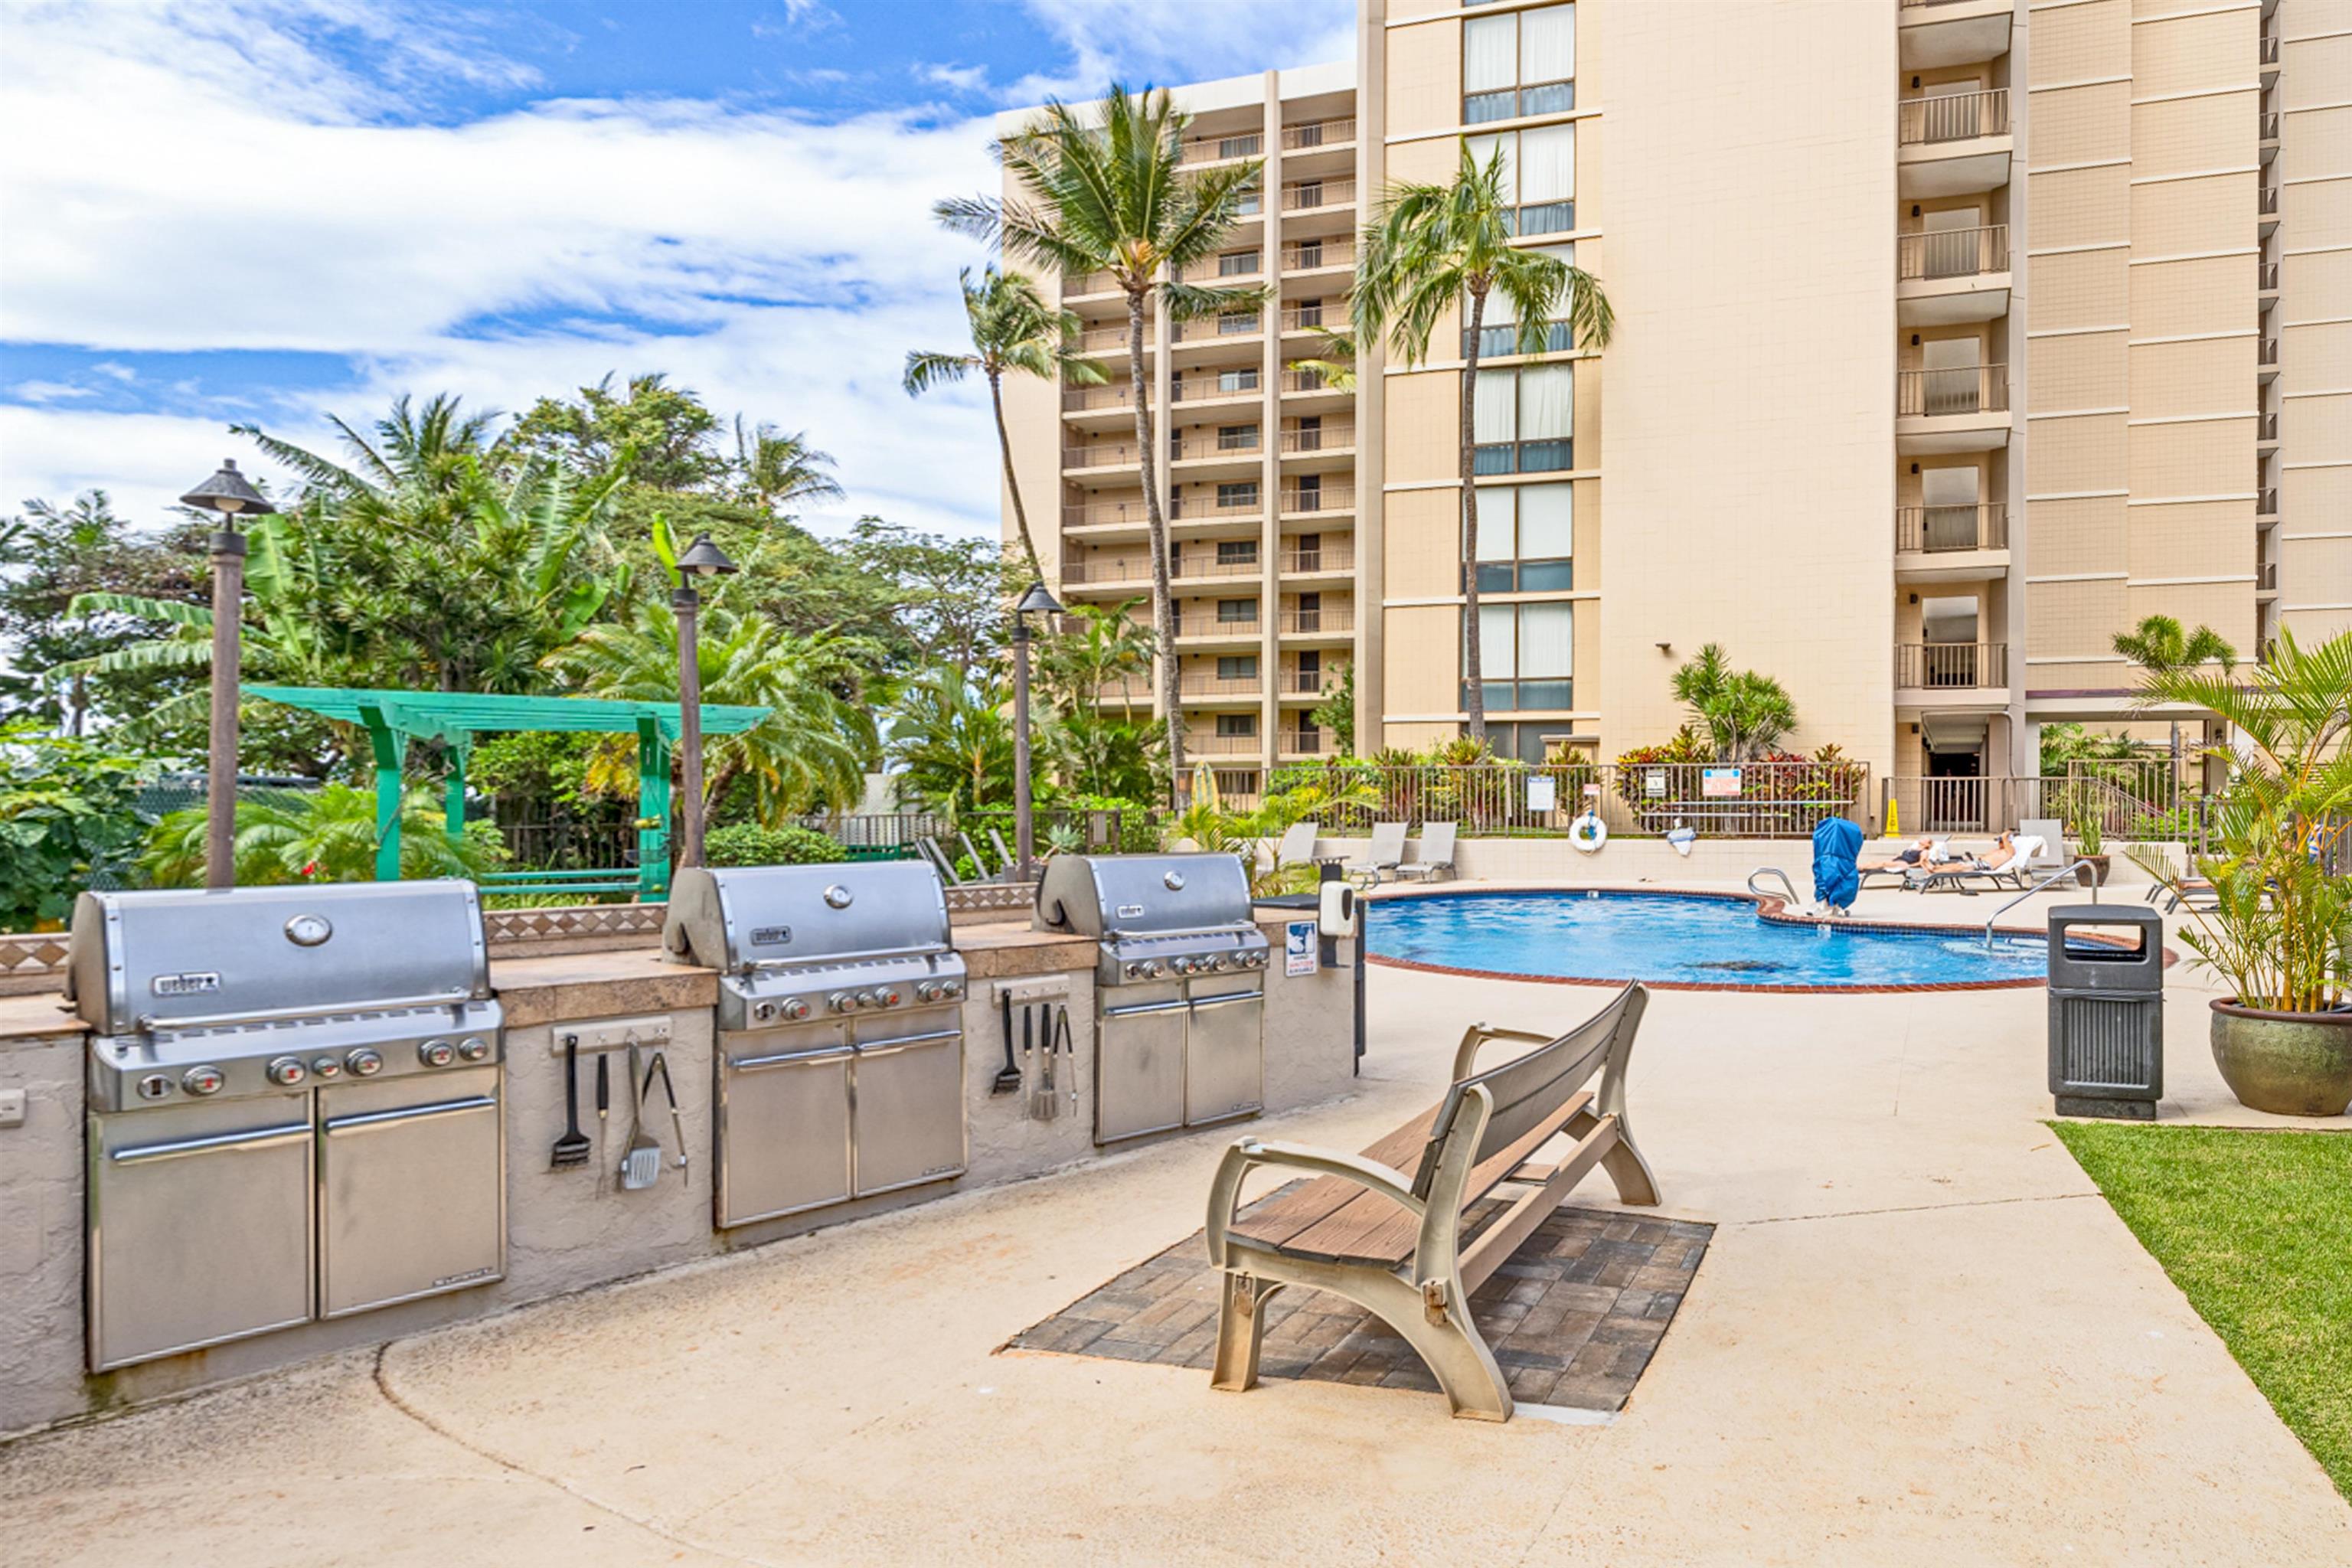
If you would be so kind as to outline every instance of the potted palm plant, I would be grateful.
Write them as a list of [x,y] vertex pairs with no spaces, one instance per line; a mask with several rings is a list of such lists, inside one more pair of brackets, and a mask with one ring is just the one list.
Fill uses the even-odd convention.
[[2079,885],[2094,888],[2104,886],[2109,872],[2109,857],[2104,850],[2101,805],[2086,788],[2077,795],[2070,826],[2075,840],[2078,867],[2075,875]]
[[[2253,1109],[2292,1115],[2335,1115],[2352,1106],[2352,878],[2342,863],[2352,837],[2352,631],[2305,651],[2283,628],[2274,657],[2245,677],[2231,672],[2150,671],[2144,700],[2181,704],[2219,714],[2237,733],[2236,750],[2215,749],[2231,771],[2214,804],[2210,852],[2190,858],[2191,875],[2210,889],[2179,934],[2202,966],[2229,982],[2232,994],[2212,1002],[2211,1044],[2221,1074],[2239,1100]],[[2181,894],[2188,879],[2166,870],[2161,879]]]

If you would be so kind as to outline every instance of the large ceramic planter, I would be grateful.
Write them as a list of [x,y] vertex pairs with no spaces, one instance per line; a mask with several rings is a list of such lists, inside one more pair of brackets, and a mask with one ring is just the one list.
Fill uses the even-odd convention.
[[2280,1012],[2240,1006],[2233,1001],[2212,1001],[2211,1046],[2219,1071],[2238,1100],[2252,1109],[2284,1115],[2329,1116],[2343,1113],[2352,1103],[2352,1007],[2317,1014]]
[[2075,871],[2075,880],[2079,886],[2095,889],[2102,887],[2107,880],[2109,870],[2109,858],[2105,853],[2092,855],[2076,855],[2075,859],[2082,863]]

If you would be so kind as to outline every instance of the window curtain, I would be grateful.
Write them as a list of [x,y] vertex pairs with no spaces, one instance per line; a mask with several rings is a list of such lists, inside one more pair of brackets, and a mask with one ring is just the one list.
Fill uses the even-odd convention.
[[[1518,440],[1527,441],[1566,439],[1573,436],[1573,369],[1567,364],[1529,366],[1518,372]],[[1482,375],[1479,387],[1482,403],[1486,381]]]
[[1503,164],[1501,185],[1503,201],[1513,204],[1518,203],[1517,149],[1518,132],[1467,136],[1465,141],[1475,164],[1483,169],[1500,151]]
[[1496,606],[1481,605],[1479,616],[1482,676],[1486,681],[1510,680],[1518,676],[1515,642],[1518,606],[1507,605]]
[[1573,487],[1568,483],[1520,487],[1517,492],[1519,542],[1518,559],[1545,560],[1571,557],[1573,551]]
[[1518,605],[1519,658],[1518,678],[1524,679],[1565,679],[1572,676],[1573,608],[1569,603]]
[[1517,81],[1517,18],[1510,14],[1468,20],[1463,30],[1463,70],[1464,92],[1470,94],[1508,89]]
[[1574,5],[1562,5],[1521,12],[1520,62],[1517,81],[1525,84],[1539,84],[1569,79],[1575,75]]
[[1481,487],[1477,492],[1479,533],[1475,560],[1481,563],[1506,563],[1515,560],[1514,542],[1516,534],[1515,491],[1507,487]]
[[1477,377],[1475,396],[1475,444],[1483,445],[1516,440],[1518,423],[1516,399],[1517,376],[1515,373],[1486,371]]
[[1573,199],[1575,193],[1575,126],[1571,123],[1529,130],[1517,134],[1517,202],[1528,205]]

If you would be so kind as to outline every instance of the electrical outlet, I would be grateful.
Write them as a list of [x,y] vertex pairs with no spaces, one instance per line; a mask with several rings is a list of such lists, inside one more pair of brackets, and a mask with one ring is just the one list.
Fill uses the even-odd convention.
[[27,1112],[27,1092],[22,1089],[0,1089],[0,1128],[22,1126],[26,1121]]

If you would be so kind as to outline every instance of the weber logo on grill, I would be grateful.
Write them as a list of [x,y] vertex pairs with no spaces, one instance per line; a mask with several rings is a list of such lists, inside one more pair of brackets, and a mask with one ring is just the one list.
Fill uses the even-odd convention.
[[173,997],[215,993],[221,989],[221,975],[216,972],[187,972],[156,976],[151,981],[151,992],[158,997]]
[[750,941],[752,945],[787,945],[793,939],[792,928],[788,926],[772,926],[764,928],[754,928],[750,934]]

